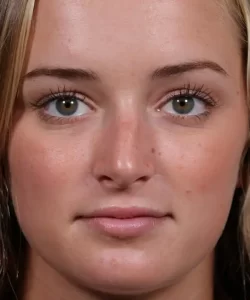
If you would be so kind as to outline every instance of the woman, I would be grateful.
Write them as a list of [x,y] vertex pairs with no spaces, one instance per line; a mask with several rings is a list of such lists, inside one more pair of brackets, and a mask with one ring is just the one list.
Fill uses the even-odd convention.
[[248,136],[249,130],[248,91],[248,28],[250,20],[249,2],[245,0],[120,1],[12,0],[0,0],[0,8],[1,190],[1,299],[39,300],[44,299],[109,299],[176,300],[249,299],[249,258],[250,249],[249,222]]

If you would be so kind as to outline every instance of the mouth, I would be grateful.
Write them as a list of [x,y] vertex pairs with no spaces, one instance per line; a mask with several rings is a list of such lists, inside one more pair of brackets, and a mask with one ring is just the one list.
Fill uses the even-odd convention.
[[82,216],[80,216],[76,219],[83,221],[88,227],[90,229],[100,233],[101,234],[115,238],[122,239],[134,238],[145,235],[150,232],[157,227],[161,225],[168,219],[173,219],[173,215],[170,213],[164,213],[160,211],[154,210],[148,208],[134,207],[123,208],[119,207],[106,207],[108,208],[103,208]]

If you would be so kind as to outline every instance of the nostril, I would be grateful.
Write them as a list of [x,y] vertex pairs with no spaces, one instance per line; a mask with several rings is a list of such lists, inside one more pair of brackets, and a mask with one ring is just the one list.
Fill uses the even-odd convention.
[[124,184],[121,183],[108,176],[104,175],[100,176],[99,176],[98,180],[102,186],[103,186],[108,189],[116,189],[114,190],[121,189],[125,189]]
[[101,175],[98,179],[100,183],[101,183],[107,186],[115,188],[124,188],[125,186],[129,186],[129,185],[141,182],[145,182],[149,180],[149,177],[147,176],[142,176],[138,178],[133,180],[133,182],[130,182],[126,180],[120,180],[116,179],[116,180],[110,177],[105,175]]
[[149,180],[149,177],[147,176],[141,176],[143,177],[139,177],[136,181],[137,182],[145,182]]
[[110,181],[108,182],[113,181],[111,177],[105,175],[101,175],[102,176],[99,176],[98,180],[101,182],[103,182]]

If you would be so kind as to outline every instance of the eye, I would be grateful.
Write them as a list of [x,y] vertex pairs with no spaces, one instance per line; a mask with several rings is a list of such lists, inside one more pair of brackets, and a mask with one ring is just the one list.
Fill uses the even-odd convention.
[[161,110],[171,114],[178,115],[189,115],[191,116],[200,115],[206,112],[206,104],[201,100],[196,97],[189,95],[178,95],[180,96],[175,96],[165,104],[161,107]]
[[51,116],[58,117],[71,117],[80,116],[85,114],[91,111],[91,108],[82,100],[84,99],[80,99],[75,95],[55,95],[52,97],[54,98],[49,100],[44,109],[46,114]]

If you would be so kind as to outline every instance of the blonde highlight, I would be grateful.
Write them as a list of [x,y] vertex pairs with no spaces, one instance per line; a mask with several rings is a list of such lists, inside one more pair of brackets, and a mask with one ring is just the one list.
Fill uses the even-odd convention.
[[[16,262],[14,268],[12,265],[18,253],[13,252],[13,245],[8,236],[11,229],[10,215],[8,205],[11,200],[7,187],[7,168],[8,163],[7,152],[8,140],[10,135],[13,111],[22,75],[24,68],[28,45],[34,13],[36,0],[0,0],[0,101],[0,130],[1,134],[0,155],[0,227],[0,283],[0,299],[5,298],[8,293],[7,290],[15,290],[15,275],[18,267]],[[250,35],[250,2],[247,0],[218,0],[218,2],[228,10],[234,21],[239,29],[241,42],[245,76],[247,97],[250,111],[250,49],[249,43]],[[242,236],[242,249],[246,251],[250,258],[250,157],[249,153],[250,129],[249,132],[249,140],[243,153],[241,166],[240,170],[242,179],[242,190],[240,210],[236,210],[238,227]],[[244,261],[241,260],[240,263],[248,263]],[[223,244],[225,239],[222,239]]]
[[8,142],[9,138],[13,111],[23,70],[33,15],[35,0],[0,0],[0,91],[0,130],[1,134],[0,155],[0,222],[0,299],[10,299],[15,293],[17,280],[18,266],[18,259],[19,253],[14,249],[15,241],[14,243],[15,235],[12,226],[10,211],[10,196],[7,184],[7,166],[8,162],[7,153]]

